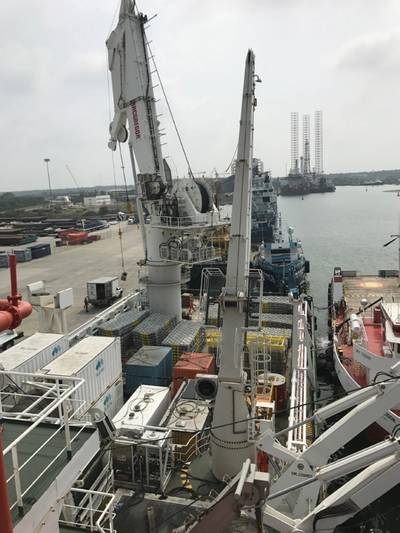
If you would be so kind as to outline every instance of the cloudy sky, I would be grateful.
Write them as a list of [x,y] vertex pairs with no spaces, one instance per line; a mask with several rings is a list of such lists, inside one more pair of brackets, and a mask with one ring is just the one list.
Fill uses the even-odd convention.
[[[256,114],[255,153],[275,175],[283,175],[289,163],[289,115],[293,109],[305,114],[321,108],[324,113],[324,165],[327,172],[399,168],[400,124],[400,1],[392,0],[141,0],[138,7],[150,16],[157,14],[148,32],[156,57],[157,63],[194,171],[224,170],[232,157],[237,141],[244,63],[247,48],[252,47],[256,54],[256,69],[263,82],[257,85],[258,108]],[[119,0],[3,0],[0,4],[1,51],[0,86],[2,127],[0,131],[1,175],[0,190],[41,189],[47,186],[43,157],[51,158],[51,174],[54,187],[74,186],[65,166],[69,165],[80,185],[104,185],[113,183],[111,154],[107,147],[109,118],[105,40],[113,24]],[[162,126],[166,128],[164,155],[170,155],[174,172],[184,175],[186,167],[165,109],[161,104]],[[117,161],[117,183],[122,183],[120,166]]]

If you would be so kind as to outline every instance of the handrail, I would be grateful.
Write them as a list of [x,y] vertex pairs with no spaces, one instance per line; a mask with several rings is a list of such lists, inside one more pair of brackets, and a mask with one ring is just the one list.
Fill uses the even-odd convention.
[[[37,420],[31,424],[28,428],[3,450],[3,455],[6,455],[13,447],[17,445],[35,428],[45,419],[47,414],[59,406],[68,398],[80,387],[82,386],[85,380],[82,378],[51,375],[51,379],[55,379],[56,382],[54,386],[55,388],[59,382],[58,380],[75,382],[76,384],[71,388],[64,391],[59,399],[52,403],[43,410]],[[10,372],[1,370],[0,374],[9,375],[26,375],[29,373],[19,372]],[[29,374],[38,378],[49,378],[44,374]]]
[[[15,502],[10,505],[10,509],[13,509],[16,505],[20,506],[20,503],[25,495],[52,466],[59,458],[65,451],[63,448],[47,465],[41,472],[39,476],[33,480],[31,484],[23,490],[21,484],[20,479],[17,481],[16,471],[7,479],[7,484],[13,479],[16,487],[19,485],[20,497],[17,490],[17,498]],[[27,461],[21,465],[18,464],[18,478],[20,478],[19,473],[36,455],[40,450],[43,446],[42,445],[39,449],[35,450],[35,453],[31,455]],[[83,425],[76,434],[72,438],[70,442],[72,443],[78,438],[80,434],[85,428]],[[64,428],[60,427],[46,442],[47,444]],[[17,450],[16,446],[12,451],[12,453]]]
[[[114,494],[88,489],[81,489],[73,487],[70,492],[80,493],[85,495],[89,495],[89,505],[91,505],[94,497],[98,496],[109,499],[109,500],[100,514],[99,518],[94,523],[94,513],[98,513],[99,509],[93,509],[93,506],[88,507],[80,505],[63,504],[63,508],[68,508],[89,511],[90,528],[95,527],[99,533],[113,533],[114,531],[113,521],[115,515],[112,508],[116,499],[116,495]],[[72,525],[83,525],[78,522],[72,522],[65,520],[60,520],[61,524]],[[107,518],[110,526],[106,529],[102,524]]]
[[289,427],[293,427],[288,434],[287,448],[297,451],[303,451],[307,445],[307,438],[306,427],[303,423],[307,418],[308,370],[308,354],[307,319],[308,305],[306,301],[302,302],[298,300],[293,307],[293,331],[292,364],[293,367],[291,384]]
[[106,309],[76,328],[68,334],[68,338],[70,345],[89,333],[89,334],[101,324],[107,320],[115,316],[124,310],[125,306],[130,306],[130,304],[135,304],[140,305],[144,294],[143,289],[138,291],[132,291],[128,294]]
[[[72,453],[72,444],[77,438],[87,425],[83,424],[75,435],[71,438],[69,422],[78,410],[73,411],[70,417],[64,402],[75,400],[70,398],[83,384],[85,380],[81,378],[55,375],[49,376],[45,374],[1,370],[0,375],[15,376],[24,376],[31,380],[38,379],[46,380],[50,389],[41,397],[51,402],[40,411],[37,416],[22,433],[3,450],[3,457],[11,453],[12,475],[7,479],[7,483],[14,481],[16,499],[10,506],[11,510],[17,505],[21,514],[23,514],[23,498],[27,493],[58,459],[62,453],[66,451],[69,457]],[[23,487],[21,480],[21,470],[27,466],[37,455],[46,446],[62,431],[65,437],[65,446],[47,465],[28,487]],[[36,449],[29,456],[21,466],[18,460],[18,446],[40,423],[47,422],[54,410],[58,411],[59,417],[54,425],[55,431]],[[0,401],[0,413],[3,418],[7,418],[7,413]],[[10,411],[10,419],[16,419]],[[54,394],[54,399],[49,398],[49,394]],[[23,416],[24,412],[18,413],[18,417]],[[33,413],[27,413],[28,417],[32,417]]]

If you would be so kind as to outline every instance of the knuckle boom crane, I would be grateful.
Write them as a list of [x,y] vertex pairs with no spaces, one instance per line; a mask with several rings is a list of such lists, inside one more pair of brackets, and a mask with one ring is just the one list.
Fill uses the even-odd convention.
[[[111,150],[116,150],[118,144],[128,141],[133,173],[138,197],[138,212],[145,248],[145,261],[148,271],[147,288],[150,310],[174,316],[181,321],[181,266],[211,259],[218,256],[210,238],[221,225],[219,213],[214,204],[212,192],[206,182],[190,176],[175,182],[171,179],[168,164],[163,160],[150,64],[152,59],[145,32],[147,17],[138,11],[133,0],[121,0],[118,24],[107,40],[109,70],[111,74],[114,109],[114,116],[110,126],[110,139],[108,145]],[[150,224],[144,224],[144,210],[150,217]]]

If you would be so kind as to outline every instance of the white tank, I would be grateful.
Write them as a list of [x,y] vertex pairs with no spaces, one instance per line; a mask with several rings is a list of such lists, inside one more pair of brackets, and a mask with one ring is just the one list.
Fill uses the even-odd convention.
[[350,325],[353,337],[358,338],[360,335],[362,330],[360,318],[355,314],[350,315]]

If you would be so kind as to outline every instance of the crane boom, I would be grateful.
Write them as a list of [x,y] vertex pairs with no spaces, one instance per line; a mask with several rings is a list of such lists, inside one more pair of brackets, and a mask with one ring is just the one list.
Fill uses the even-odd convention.
[[245,325],[248,290],[248,283],[251,225],[252,175],[253,136],[255,97],[254,92],[255,58],[253,51],[249,50],[246,57],[238,149],[238,159],[236,168],[231,226],[231,232],[228,256],[226,283],[222,296],[223,324],[222,331],[221,360],[218,390],[215,403],[213,426],[226,425],[212,433],[211,440],[212,468],[215,476],[221,480],[227,473],[231,477],[237,474],[243,462],[254,455],[254,445],[248,441],[247,423],[248,411],[244,394],[245,379],[241,362],[242,349],[241,338],[242,329]]
[[114,118],[110,126],[110,148],[115,150],[117,141],[124,142],[127,138],[126,122],[128,121],[131,141],[140,173],[151,177],[153,181],[157,176],[165,184],[165,178],[153,89],[149,66],[149,58],[144,26],[147,20],[146,16],[136,12],[135,3],[130,0],[122,0],[120,8],[118,25],[110,35],[107,41],[109,68],[112,73],[112,87],[115,113]]

